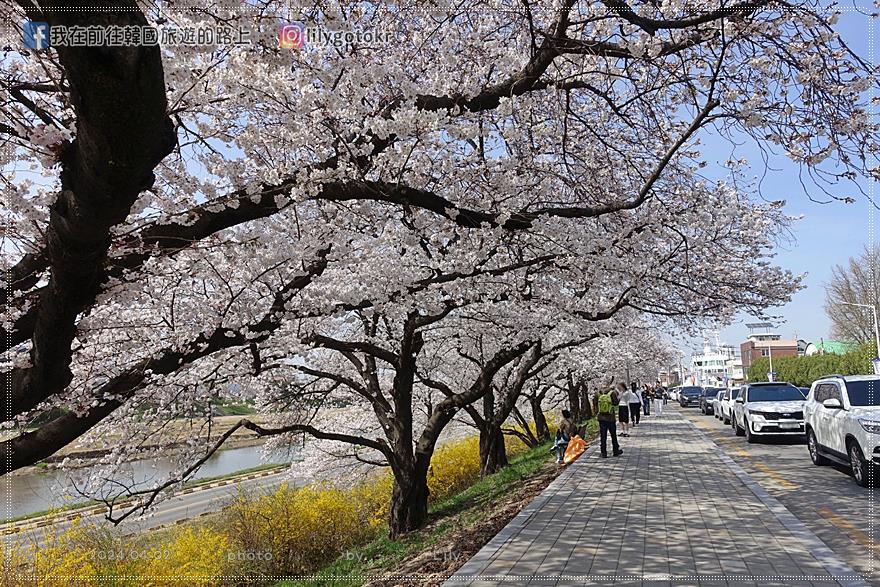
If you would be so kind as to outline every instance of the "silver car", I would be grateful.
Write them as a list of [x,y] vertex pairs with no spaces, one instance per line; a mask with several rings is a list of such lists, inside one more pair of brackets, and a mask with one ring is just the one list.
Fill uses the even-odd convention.
[[713,416],[718,419],[721,419],[721,402],[727,390],[721,389],[723,390],[718,391],[715,397],[711,400],[711,404],[713,409]]
[[740,387],[728,389],[725,393],[724,396],[720,403],[721,418],[724,424],[730,424],[732,420],[734,403],[740,392]]

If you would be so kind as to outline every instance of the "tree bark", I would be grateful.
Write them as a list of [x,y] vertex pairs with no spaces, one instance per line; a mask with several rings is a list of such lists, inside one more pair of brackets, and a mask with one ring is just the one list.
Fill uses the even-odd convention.
[[480,475],[485,476],[495,473],[509,464],[506,453],[505,440],[501,427],[495,424],[487,423],[488,425],[480,431],[480,436],[479,440],[480,448]]
[[589,385],[585,382],[581,382],[579,385],[579,401],[582,413],[582,421],[591,419],[594,415],[589,396]]
[[430,461],[430,455],[425,460],[424,455],[416,454],[416,462],[411,467],[394,470],[394,482],[391,501],[389,519],[389,532],[392,539],[419,528],[427,521],[429,492],[427,480],[428,465]]
[[541,406],[541,401],[543,398],[543,394],[540,394],[529,399],[529,401],[532,412],[533,420],[535,424],[536,434],[539,441],[544,442],[549,441],[551,436],[546,417]]
[[572,415],[572,421],[576,423],[580,421],[580,410],[578,389],[576,384],[570,380],[569,384],[567,387],[567,392],[569,405],[569,409]]
[[[160,47],[143,46],[102,48],[58,47],[56,52],[70,84],[70,99],[76,119],[76,139],[59,147],[60,190],[50,209],[43,256],[49,270],[48,284],[41,290],[32,323],[30,365],[0,373],[3,391],[7,394],[5,421],[32,408],[66,388],[73,378],[71,345],[75,337],[77,317],[95,304],[105,272],[112,228],[125,220],[140,193],[154,186],[154,169],[176,146],[175,128],[168,114]],[[48,9],[35,20],[46,20],[51,26],[143,26],[149,24],[136,3],[129,0],[105,10],[63,10],[64,6]]]

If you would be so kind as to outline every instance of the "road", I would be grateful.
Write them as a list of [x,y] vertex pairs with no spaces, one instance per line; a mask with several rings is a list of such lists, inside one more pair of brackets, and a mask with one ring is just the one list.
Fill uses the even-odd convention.
[[757,479],[762,487],[786,507],[856,571],[875,576],[880,569],[880,543],[878,539],[878,490],[858,487],[846,468],[837,465],[818,467],[812,464],[803,438],[773,438],[749,445],[743,437],[736,437],[732,428],[711,416],[704,416],[696,408],[677,408],[737,463]]
[[[104,518],[104,513],[96,513],[80,516],[81,524],[91,524],[112,529],[113,533],[119,535],[131,535],[166,526],[204,515],[217,512],[232,501],[241,492],[264,492],[275,488],[290,479],[286,472],[262,475],[254,474],[243,480],[233,479],[208,483],[204,487],[194,488],[188,493],[178,494],[159,503],[149,517],[139,518],[131,517],[115,527]],[[17,532],[4,535],[4,541],[11,541],[23,545],[44,543],[48,532],[60,532],[70,527],[72,521],[64,519],[51,524],[46,524],[36,527],[28,526]]]

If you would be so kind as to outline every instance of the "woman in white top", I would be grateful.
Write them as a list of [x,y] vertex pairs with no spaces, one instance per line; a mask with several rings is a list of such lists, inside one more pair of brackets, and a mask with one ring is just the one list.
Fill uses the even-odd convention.
[[620,399],[619,410],[619,419],[622,431],[621,435],[625,437],[629,437],[629,423],[631,418],[632,408],[632,404],[637,401],[637,397],[632,391],[628,390],[625,384],[621,383],[618,386],[618,394]]
[[[631,417],[633,426],[637,426],[640,422],[641,408],[642,408],[643,398],[641,391],[634,383],[633,386],[630,397],[630,417]],[[634,395],[636,399],[632,399]]]

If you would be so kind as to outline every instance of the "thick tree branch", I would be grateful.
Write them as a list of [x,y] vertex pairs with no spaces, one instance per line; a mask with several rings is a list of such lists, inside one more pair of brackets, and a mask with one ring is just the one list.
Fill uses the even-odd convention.
[[[95,302],[103,276],[103,267],[110,244],[110,228],[124,220],[138,195],[154,183],[153,169],[177,144],[172,123],[166,113],[165,83],[159,47],[144,46],[71,48],[62,46],[56,48],[70,84],[72,105],[76,115],[76,140],[65,148],[61,157],[61,190],[51,208],[44,253],[49,267],[49,285],[40,292],[33,328],[31,366],[8,373],[1,383],[13,393],[5,421],[63,390],[70,381],[71,343],[75,333],[77,316]],[[121,1],[116,10],[100,11],[67,10],[69,3],[43,2],[40,6],[49,24],[69,27],[100,24],[107,26],[144,26],[148,23],[134,1]]]
[[219,351],[263,341],[282,325],[286,312],[285,305],[296,293],[305,287],[326,268],[329,249],[318,252],[318,259],[308,266],[305,274],[294,278],[275,293],[272,305],[260,319],[240,329],[218,328],[210,333],[203,333],[185,345],[167,349],[153,357],[143,359],[122,373],[112,378],[95,391],[94,396],[103,402],[80,415],[75,412],[68,412],[33,431],[29,431],[0,443],[0,475],[25,466],[32,465],[49,456],[68,444],[102,421],[126,401],[146,383],[148,372],[158,375],[166,375],[178,371],[181,367]]

